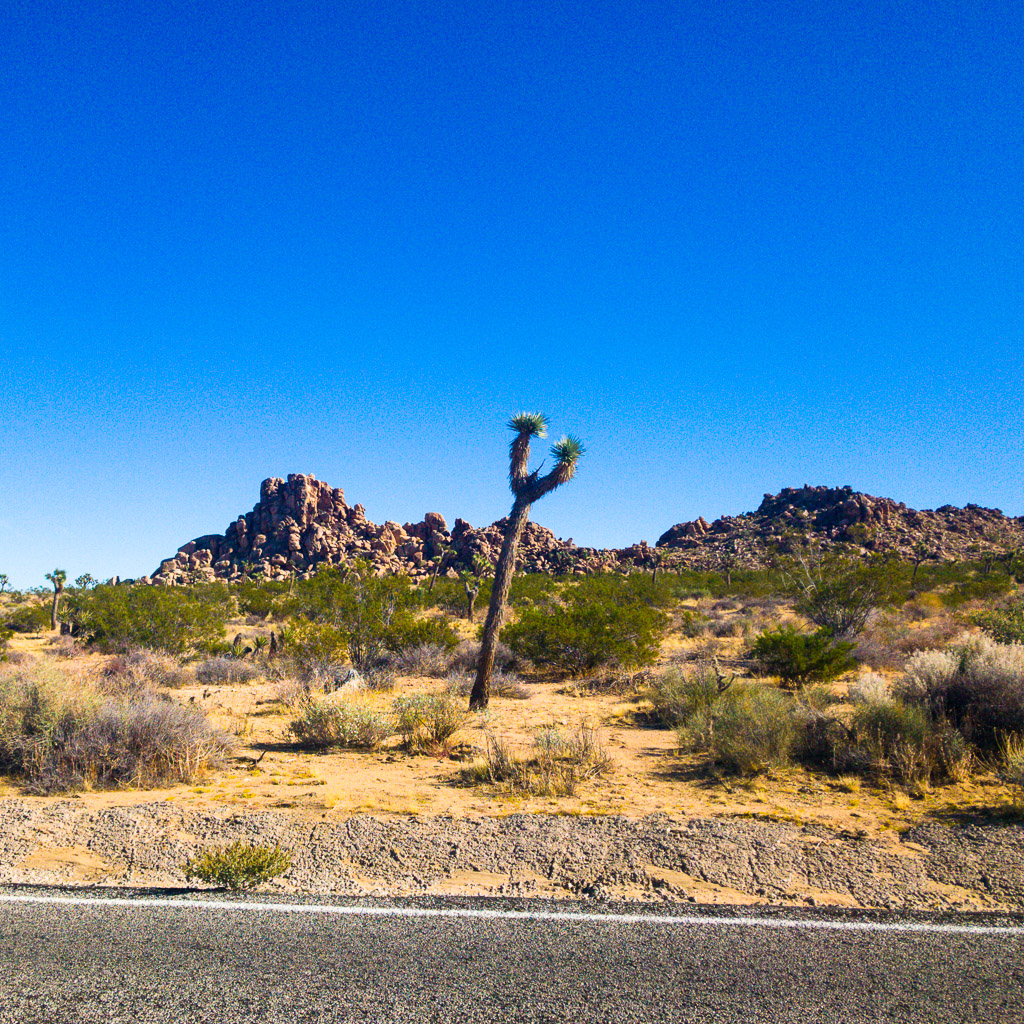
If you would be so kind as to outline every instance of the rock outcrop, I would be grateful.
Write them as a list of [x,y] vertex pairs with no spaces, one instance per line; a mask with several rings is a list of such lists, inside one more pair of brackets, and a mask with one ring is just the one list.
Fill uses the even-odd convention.
[[851,487],[835,488],[805,485],[799,488],[784,488],[778,495],[766,494],[756,511],[734,517],[724,516],[709,524],[703,518],[673,526],[658,539],[658,546],[677,550],[684,563],[695,568],[715,568],[763,564],[774,553],[787,553],[811,542],[825,549],[838,546],[853,547],[865,553],[892,552],[902,557],[913,557],[917,551],[927,552],[927,558],[962,559],[1024,546],[1024,518],[1005,517],[1001,511],[970,504],[962,509],[948,504],[934,510],[914,510],[903,503],[854,491]]
[[[400,524],[390,521],[378,525],[367,519],[362,505],[347,505],[343,491],[309,475],[291,473],[286,480],[272,478],[262,481],[260,499],[252,510],[231,523],[223,534],[201,536],[182,546],[174,556],[163,561],[152,577],[157,582],[180,583],[206,578],[239,578],[256,570],[269,579],[307,574],[324,564],[338,565],[365,558],[379,574],[404,573],[415,578],[429,575],[446,549],[445,570],[453,574],[460,565],[470,566],[476,553],[496,563],[504,535],[505,518],[481,530],[458,518],[450,532],[443,516],[435,512],[427,513],[421,522]],[[602,555],[560,539],[544,527],[529,522],[521,544],[519,566],[523,572],[590,572],[602,565]]]
[[[520,546],[519,571],[584,574],[605,569],[651,569],[671,551],[671,564],[704,570],[762,566],[774,557],[813,542],[825,549],[841,546],[866,554],[892,552],[907,558],[924,549],[930,559],[962,559],[1024,546],[1024,518],[1008,518],[998,510],[972,505],[917,511],[891,499],[855,492],[851,489],[805,486],[765,495],[757,511],[707,522],[703,517],[670,527],[652,548],[644,541],[623,549],[583,548],[530,521]],[[507,519],[477,529],[460,517],[450,530],[440,513],[427,513],[419,523],[372,523],[361,505],[348,506],[343,492],[310,475],[295,474],[263,481],[259,503],[220,534],[198,537],[162,563],[151,579],[165,583],[182,583],[205,578],[236,579],[257,570],[269,579],[309,574],[322,564],[339,565],[365,558],[379,574],[402,573],[415,579],[429,576],[445,551],[444,571],[451,576],[479,554],[494,564],[501,549]]]

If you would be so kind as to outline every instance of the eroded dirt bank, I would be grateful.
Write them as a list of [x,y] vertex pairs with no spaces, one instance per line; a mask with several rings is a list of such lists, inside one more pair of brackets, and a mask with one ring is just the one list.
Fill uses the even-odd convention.
[[405,817],[389,820],[363,815],[321,821],[269,811],[219,814],[157,802],[90,810],[69,800],[39,803],[12,799],[0,801],[0,883],[183,885],[182,863],[203,846],[237,840],[281,844],[293,851],[293,868],[272,887],[282,891],[352,895],[397,895],[439,893],[608,897],[730,903],[809,903],[911,909],[1024,909],[1024,824],[999,824],[958,827],[921,823],[905,833],[874,837],[824,827],[739,818],[694,819],[657,815],[634,819],[618,816],[511,815],[500,818]]

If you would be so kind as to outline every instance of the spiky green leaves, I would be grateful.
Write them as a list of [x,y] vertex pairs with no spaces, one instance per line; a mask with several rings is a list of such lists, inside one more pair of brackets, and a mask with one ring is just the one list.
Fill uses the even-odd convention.
[[524,435],[528,438],[544,438],[547,433],[547,421],[545,416],[540,413],[520,412],[510,418],[508,422],[508,428],[520,435]]
[[576,436],[567,434],[552,445],[550,451],[551,456],[561,465],[575,465],[580,458],[584,455],[586,450],[582,441]]

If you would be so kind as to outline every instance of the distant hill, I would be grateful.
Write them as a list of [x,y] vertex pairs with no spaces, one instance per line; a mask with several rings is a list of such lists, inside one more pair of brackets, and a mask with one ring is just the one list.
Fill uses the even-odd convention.
[[[427,513],[421,522],[375,524],[367,519],[362,505],[348,506],[343,491],[305,474],[290,474],[286,480],[271,478],[263,481],[257,505],[229,525],[223,534],[204,535],[183,545],[174,556],[163,561],[151,579],[174,584],[200,578],[238,578],[258,568],[268,579],[308,573],[323,564],[340,564],[356,558],[368,559],[379,572],[422,578],[430,574],[433,561],[447,548],[452,565],[469,565],[476,553],[496,562],[503,538],[505,519],[479,529],[458,518],[450,530],[440,513]],[[774,552],[786,552],[812,541],[827,548],[850,544],[866,553],[890,551],[909,557],[922,545],[932,558],[962,558],[1024,546],[1024,518],[1005,517],[1000,511],[973,505],[917,511],[897,501],[840,488],[805,486],[765,495],[757,511],[707,522],[703,517],[673,526],[658,539],[658,547],[675,551],[678,563],[697,569],[761,565]],[[590,549],[556,537],[550,530],[530,522],[520,550],[520,571],[588,573],[602,569],[651,566],[654,551],[644,542],[622,549]]]
[[824,548],[850,544],[867,552],[893,552],[909,558],[920,548],[927,551],[930,558],[957,559],[1024,546],[1024,518],[1008,518],[1001,511],[970,504],[963,508],[947,505],[934,510],[916,510],[892,499],[856,492],[850,487],[805,486],[798,488],[784,488],[778,495],[766,494],[756,511],[733,517],[726,516],[709,523],[702,518],[671,527],[658,539],[658,546],[676,549],[693,558],[686,558],[687,564],[711,568],[727,563],[758,564],[773,549],[785,552],[810,541]]

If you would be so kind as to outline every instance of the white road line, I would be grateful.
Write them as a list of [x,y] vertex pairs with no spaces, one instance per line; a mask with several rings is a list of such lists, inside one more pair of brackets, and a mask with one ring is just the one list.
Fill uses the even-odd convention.
[[544,921],[592,923],[662,925],[693,927],[715,926],[862,932],[945,933],[990,935],[1024,935],[1024,925],[981,925],[914,922],[840,921],[795,918],[686,916],[599,913],[441,908],[348,906],[214,900],[53,896],[0,894],[0,903],[10,903],[99,907],[130,907],[158,910],[192,909],[243,912],[310,914],[357,917],[377,917]]

